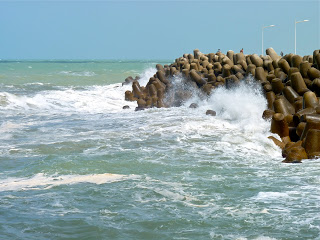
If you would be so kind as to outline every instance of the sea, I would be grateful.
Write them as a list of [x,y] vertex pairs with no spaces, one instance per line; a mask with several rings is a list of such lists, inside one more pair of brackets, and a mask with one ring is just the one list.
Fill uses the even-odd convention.
[[[271,123],[261,118],[267,104],[261,89],[254,79],[250,79],[231,89],[220,87],[204,98],[196,94],[180,107],[146,109],[142,111],[135,111],[136,102],[125,102],[124,93],[132,87],[121,83],[129,76],[140,76],[140,85],[144,86],[155,73],[156,63],[167,64],[173,60],[131,61],[110,60],[106,61],[86,60],[10,61],[0,60],[0,239],[216,239],[263,240],[286,239],[320,239],[320,160],[305,160],[300,164],[284,164],[280,149],[267,136],[277,136],[269,132]],[[180,75],[171,80],[177,86],[182,83]],[[216,116],[205,115],[208,108],[217,112]],[[190,103],[196,103],[200,106],[195,109],[189,108]],[[127,104],[131,109],[122,109]]]

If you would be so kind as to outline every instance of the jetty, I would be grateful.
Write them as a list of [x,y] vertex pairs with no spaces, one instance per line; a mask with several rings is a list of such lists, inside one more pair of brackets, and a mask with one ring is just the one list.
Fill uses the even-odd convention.
[[[285,163],[299,163],[304,159],[311,159],[320,158],[320,50],[315,50],[312,55],[301,56],[290,53],[282,57],[277,54],[273,48],[267,48],[265,56],[254,54],[245,55],[242,51],[238,53],[230,50],[225,54],[220,52],[205,54],[196,49],[190,54],[185,54],[170,65],[156,65],[157,73],[150,78],[146,86],[140,86],[138,77],[134,78],[128,76],[123,84],[132,84],[132,91],[125,91],[125,101],[137,101],[137,110],[155,107],[160,108],[165,107],[180,106],[192,97],[192,89],[199,89],[205,99],[217,88],[223,86],[230,88],[236,87],[241,81],[246,81],[250,76],[261,85],[267,101],[267,108],[263,113],[262,117],[270,122],[270,132],[280,135],[278,139],[272,136],[268,137],[281,148]],[[173,81],[179,76],[183,81],[179,83],[180,87]],[[208,110],[205,114],[216,116],[215,110]],[[191,104],[190,107],[196,108],[198,104]]]

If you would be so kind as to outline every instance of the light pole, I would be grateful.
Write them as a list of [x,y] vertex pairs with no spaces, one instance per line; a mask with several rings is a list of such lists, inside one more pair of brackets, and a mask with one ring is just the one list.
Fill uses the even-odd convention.
[[264,28],[273,27],[275,27],[275,25],[269,25],[271,26],[266,26],[262,27],[262,57],[263,55],[263,35],[264,37],[263,32]]
[[299,23],[303,22],[307,22],[310,20],[304,20],[302,21],[295,21],[295,55],[296,53],[296,24]]

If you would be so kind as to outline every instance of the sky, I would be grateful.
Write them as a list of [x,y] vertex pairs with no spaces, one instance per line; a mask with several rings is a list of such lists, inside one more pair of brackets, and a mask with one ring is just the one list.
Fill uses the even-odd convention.
[[230,49],[238,53],[242,47],[245,54],[262,53],[262,27],[272,25],[277,26],[263,29],[264,50],[269,47],[273,47],[278,53],[294,53],[294,37],[295,21],[307,19],[311,21],[296,24],[296,35],[297,55],[311,55],[315,49],[320,49],[320,0],[288,0],[279,1],[269,0],[231,1],[227,0],[221,1],[136,1],[132,0],[124,1],[110,1],[106,0],[94,1],[69,1],[55,0],[30,1],[0,0],[0,59],[171,59],[177,58],[186,53],[191,53],[197,48],[204,53],[216,52],[218,48],[225,53]]

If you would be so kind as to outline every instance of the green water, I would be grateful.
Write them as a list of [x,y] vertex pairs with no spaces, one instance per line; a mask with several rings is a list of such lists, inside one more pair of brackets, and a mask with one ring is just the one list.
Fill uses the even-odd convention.
[[155,67],[156,63],[165,64],[171,62],[168,60],[153,60],[147,61],[123,60],[110,60],[98,61],[94,60],[90,61],[86,60],[69,60],[29,61],[20,61],[16,60],[12,61],[3,61],[0,61],[1,72],[0,73],[0,82],[6,84],[16,84],[14,85],[30,83],[47,83],[62,86],[68,86],[73,85],[77,86],[90,85],[103,85],[122,82],[126,77],[130,76],[134,77],[138,75],[148,68]]
[[[148,110],[135,112],[136,103],[124,101],[124,92],[132,87],[120,85],[128,75],[141,75],[144,83],[154,74],[154,63],[150,62],[91,61],[83,62],[4,62],[0,63],[0,219],[0,239],[261,239],[320,239],[320,167],[318,159],[295,165],[282,164],[281,150],[268,139],[270,123],[260,119],[267,102],[258,89],[251,85],[244,85],[234,90],[218,89],[206,102],[195,98],[191,100],[200,104],[198,109],[188,109],[189,102],[178,108]],[[217,110],[216,118],[205,115],[207,109]],[[123,105],[130,105],[130,110],[122,110]]]

